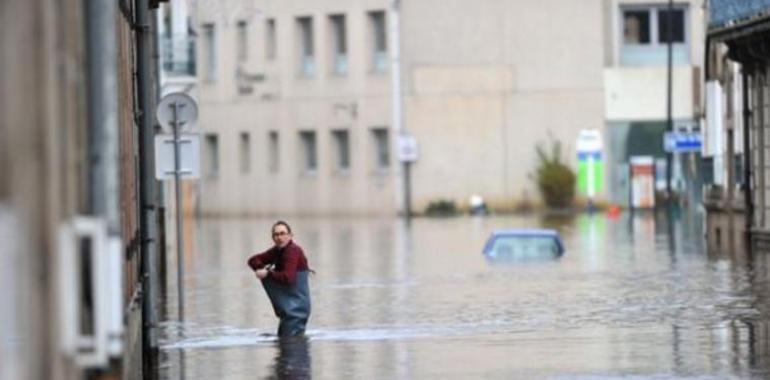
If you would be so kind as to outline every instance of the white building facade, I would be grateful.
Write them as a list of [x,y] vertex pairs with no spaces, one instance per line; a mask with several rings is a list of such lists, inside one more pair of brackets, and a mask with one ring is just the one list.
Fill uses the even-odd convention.
[[[413,210],[421,212],[433,201],[447,199],[463,206],[472,194],[482,195],[492,209],[513,209],[524,203],[539,202],[534,176],[536,165],[535,144],[561,141],[563,158],[575,167],[575,140],[582,129],[600,130],[605,136],[607,180],[598,197],[623,202],[628,178],[618,177],[634,146],[634,130],[662,134],[658,124],[665,120],[666,68],[660,56],[659,6],[627,1],[506,1],[484,0],[470,5],[461,0],[363,1],[198,1],[196,6],[197,58],[203,140],[203,173],[200,204],[204,214],[394,214],[402,208],[402,168],[396,153],[397,131],[392,120],[391,83],[393,34],[389,26],[396,4],[400,13],[401,98],[405,132],[416,138],[419,154],[410,171]],[[694,84],[703,44],[689,43],[702,38],[701,1],[677,3],[680,42],[675,46],[674,117],[685,126],[696,120],[698,91]],[[623,35],[631,22],[637,29]]]

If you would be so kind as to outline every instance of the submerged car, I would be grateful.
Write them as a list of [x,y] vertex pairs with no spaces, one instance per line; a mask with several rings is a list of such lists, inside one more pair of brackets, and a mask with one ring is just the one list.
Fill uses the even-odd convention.
[[493,261],[528,261],[551,260],[561,257],[564,253],[564,249],[560,235],[556,230],[550,229],[499,229],[492,232],[487,241],[484,247],[483,253],[488,260]]

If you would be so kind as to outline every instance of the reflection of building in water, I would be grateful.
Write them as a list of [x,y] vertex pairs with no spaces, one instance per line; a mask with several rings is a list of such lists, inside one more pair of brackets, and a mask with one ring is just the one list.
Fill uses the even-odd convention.
[[667,33],[665,1],[583,1],[561,0],[542,2],[484,0],[470,8],[461,0],[347,2],[340,0],[283,2],[256,1],[224,13],[219,6],[201,6],[196,10],[200,42],[198,49],[202,128],[204,132],[202,212],[209,213],[394,214],[399,206],[401,169],[396,152],[397,138],[391,118],[391,70],[389,58],[393,46],[389,23],[394,15],[391,3],[401,4],[401,64],[405,127],[418,141],[419,158],[412,166],[412,192],[415,209],[422,212],[430,201],[449,198],[464,206],[470,194],[481,194],[492,208],[508,208],[538,193],[529,177],[536,164],[534,145],[551,137],[560,140],[569,163],[575,164],[575,141],[582,128],[603,131],[607,148],[608,187],[597,195],[624,204],[628,201],[628,160],[637,154],[662,158],[662,132],[665,127],[666,43],[668,37],[674,41],[674,118],[677,126],[692,128],[699,112],[699,64],[702,54],[702,10],[698,1],[679,1],[672,13],[672,31]]

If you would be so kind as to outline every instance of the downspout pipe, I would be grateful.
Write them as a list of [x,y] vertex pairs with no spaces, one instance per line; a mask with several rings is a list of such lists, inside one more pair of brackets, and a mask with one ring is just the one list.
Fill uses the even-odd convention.
[[157,182],[154,177],[155,160],[153,147],[154,133],[153,118],[155,100],[152,77],[152,30],[150,22],[149,0],[135,0],[135,32],[137,56],[136,66],[137,72],[138,112],[140,175],[140,205],[141,209],[140,226],[141,248],[142,314],[142,351],[143,373],[146,377],[155,372],[158,352],[156,330],[157,322],[156,301],[153,297],[155,285],[152,281],[156,278],[157,246],[157,217],[156,192]]
[[748,79],[749,75],[747,63],[744,63],[741,71],[742,75],[743,131],[743,139],[744,179],[743,184],[744,188],[745,216],[745,233],[749,248],[751,245],[751,231],[753,224],[753,198],[751,183],[751,162],[750,133],[751,120],[752,116],[749,101],[749,83]]
[[117,3],[112,1],[89,0],[85,2],[86,21],[87,83],[88,105],[87,112],[89,136],[89,172],[88,213],[106,224],[107,242],[106,251],[95,253],[105,256],[109,266],[101,269],[108,272],[109,281],[94,285],[107,291],[108,304],[106,314],[102,316],[106,324],[107,338],[106,347],[108,355],[112,357],[119,357],[123,355],[123,301],[121,297],[122,289],[122,253],[123,246],[121,232],[120,201],[120,141],[119,124],[118,55],[117,32],[115,23],[117,15]]
[[115,27],[116,7],[113,1],[86,1],[87,14],[86,21],[87,45],[88,105],[90,173],[89,188],[89,210],[91,214],[106,220],[109,234],[120,236],[119,201],[119,137],[118,126],[117,49]]

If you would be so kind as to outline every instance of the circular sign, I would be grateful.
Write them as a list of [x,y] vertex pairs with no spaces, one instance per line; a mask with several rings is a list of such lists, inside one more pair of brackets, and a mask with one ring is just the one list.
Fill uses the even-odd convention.
[[175,126],[179,127],[179,131],[189,131],[194,127],[198,117],[198,111],[197,104],[188,94],[176,92],[168,94],[161,99],[157,106],[156,114],[158,121],[161,125],[166,133],[172,133]]

